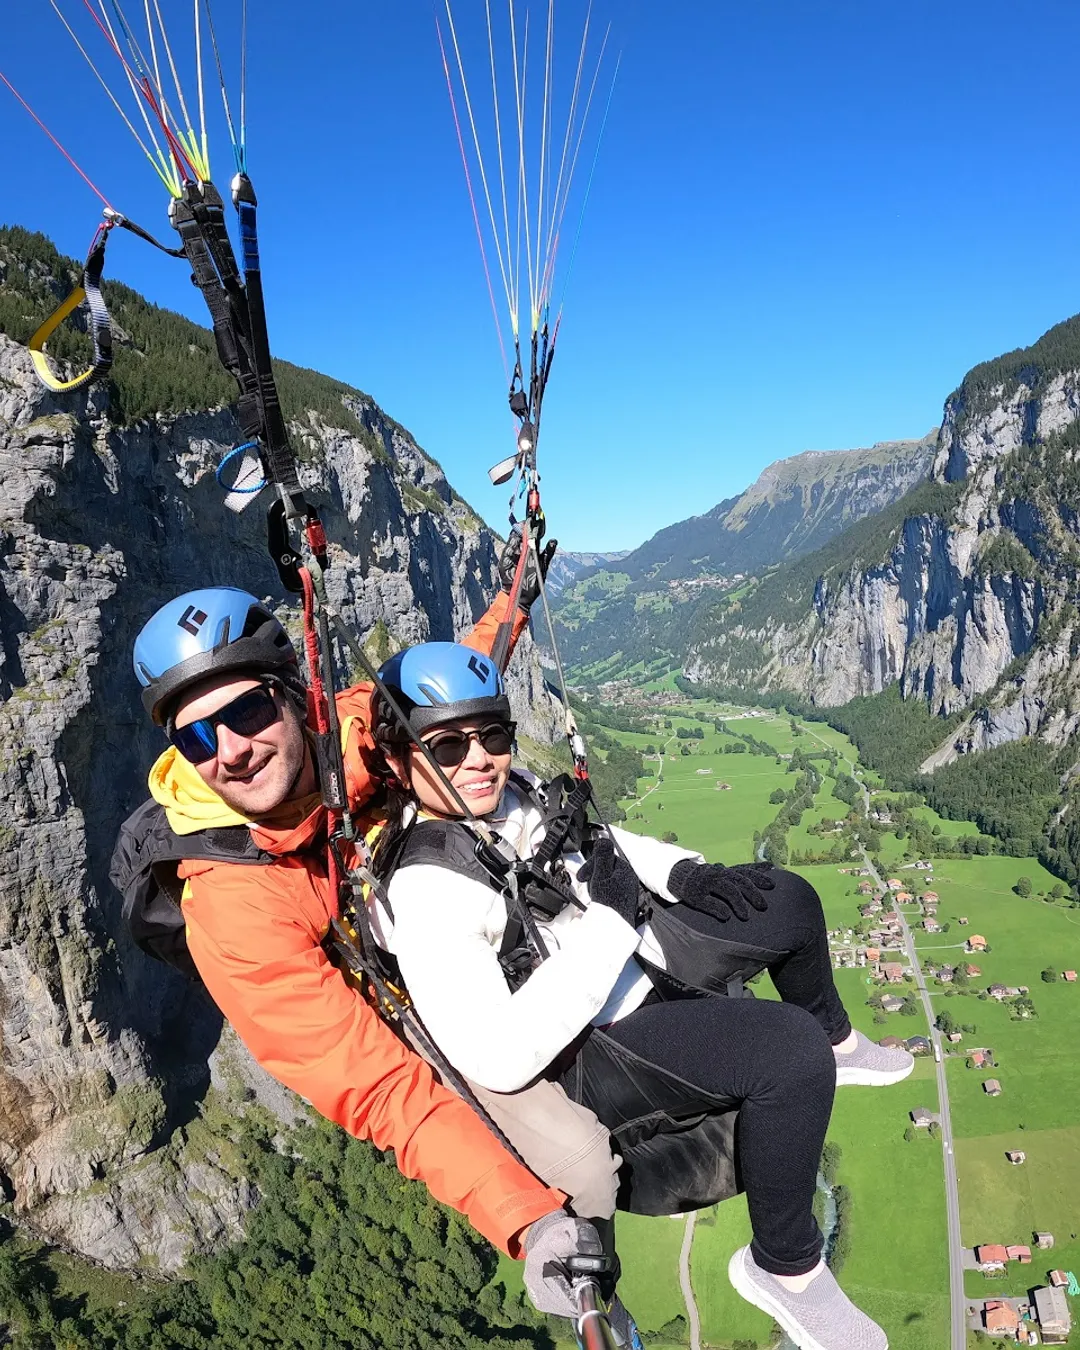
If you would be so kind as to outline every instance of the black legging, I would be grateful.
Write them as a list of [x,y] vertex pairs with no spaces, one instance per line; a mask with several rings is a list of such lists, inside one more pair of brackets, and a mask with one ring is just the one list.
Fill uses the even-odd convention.
[[715,942],[727,944],[739,954],[735,964],[746,977],[766,969],[782,999],[811,1013],[835,1046],[847,1038],[852,1027],[833,980],[826,925],[820,899],[812,885],[796,873],[776,868],[770,874],[776,884],[774,890],[764,893],[768,906],[764,912],[751,910],[746,921],[731,919],[725,924],[681,905],[673,908],[683,924]]
[[686,911],[685,921],[730,943],[761,948],[756,959],[748,954],[744,970],[767,968],[785,1002],[717,996],[648,1003],[584,1043],[573,1070],[563,1077],[568,1090],[612,1130],[662,1111],[676,1118],[738,1107],[737,1162],[754,1232],[753,1251],[759,1266],[775,1274],[802,1274],[814,1267],[820,1256],[822,1240],[812,1209],[817,1174],[835,1088],[835,1060],[831,1047],[849,1035],[850,1024],[834,985],[820,900],[811,886],[793,873],[777,871],[767,911],[723,924]]

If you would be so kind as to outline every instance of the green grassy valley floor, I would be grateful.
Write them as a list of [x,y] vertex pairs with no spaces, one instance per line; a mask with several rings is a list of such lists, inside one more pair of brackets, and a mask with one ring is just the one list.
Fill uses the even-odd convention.
[[[1056,881],[1033,860],[991,856],[936,859],[927,883],[940,894],[939,921],[951,931],[935,935],[916,930],[921,959],[973,960],[982,971],[967,995],[932,984],[934,1002],[977,1030],[965,1043],[993,1047],[999,1066],[986,1072],[969,1069],[959,1052],[948,1065],[965,1243],[1030,1243],[1034,1229],[1053,1231],[1057,1246],[997,1282],[969,1271],[968,1296],[1024,1293],[1053,1267],[1080,1268],[1080,1073],[1080,984],[1042,983],[1040,971],[1080,968],[1080,911],[1037,898]],[[921,1133],[912,1143],[903,1139],[912,1108],[938,1109],[932,1060],[920,1059],[912,1079],[889,1089],[841,1088],[828,1135],[843,1150],[836,1180],[850,1191],[849,1255],[839,1278],[851,1296],[886,1328],[892,1350],[945,1350],[948,1344],[949,1289],[941,1143]],[[787,716],[736,717],[732,709],[699,702],[689,716],[662,709],[673,725],[654,734],[618,733],[630,745],[663,747],[662,783],[654,775],[639,781],[639,799],[626,804],[628,829],[657,835],[670,831],[711,860],[749,861],[755,830],[763,830],[779,809],[768,797],[794,783],[788,764],[768,755],[722,753],[732,738],[714,730],[715,717],[773,747],[779,755],[835,748],[844,772],[857,760],[851,742],[831,728],[809,723],[794,735]],[[690,1267],[707,1347],[750,1341],[763,1349],[773,1343],[769,1320],[744,1303],[729,1286],[725,1269],[732,1251],[750,1238],[745,1202],[740,1198],[698,1218]],[[624,1294],[644,1330],[655,1333],[686,1312],[676,1274],[683,1223],[623,1215],[620,1220]],[[865,969],[843,969],[835,975],[854,1024],[875,1038],[891,1032],[906,1037],[927,1031],[923,1014],[874,1023]],[[857,881],[835,864],[798,867],[822,895],[828,927],[850,926],[858,917]],[[818,820],[844,817],[848,807],[832,795],[833,780],[825,777],[812,808],[787,835],[792,852],[821,851],[823,836],[807,833]],[[980,994],[993,982],[1029,986],[1038,1017],[1012,1021],[1011,1010]],[[905,840],[884,834],[879,861],[884,874],[914,881],[920,874],[905,865]],[[947,838],[978,832],[972,824],[944,820],[924,806],[918,811]],[[959,946],[971,932],[987,937],[991,953],[965,957]],[[1021,875],[1030,878],[1035,895],[1023,900],[1012,889]],[[1003,1095],[990,1099],[981,1087],[986,1077],[1000,1078]],[[1028,1162],[1015,1168],[1005,1160],[1005,1149],[1024,1149]],[[678,728],[703,728],[703,740],[679,741]],[[759,996],[775,996],[766,978],[758,987]]]

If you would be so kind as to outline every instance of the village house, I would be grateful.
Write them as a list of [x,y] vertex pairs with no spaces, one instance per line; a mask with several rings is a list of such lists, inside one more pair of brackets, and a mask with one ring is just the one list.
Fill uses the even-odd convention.
[[898,1013],[904,1005],[904,1000],[896,996],[886,994],[881,1001],[882,1010],[889,1014]]
[[1015,1151],[1011,1150],[1006,1152],[1006,1157],[1009,1162],[1014,1165],[1022,1165],[1026,1160],[1026,1152],[1022,1151]]
[[989,1048],[979,1047],[973,1048],[970,1052],[970,1057],[973,1063],[976,1068],[989,1067],[993,1065],[993,1051]]
[[1067,970],[1062,972],[1062,978],[1067,982],[1073,983],[1077,981],[1077,971],[1073,970]]
[[882,969],[886,982],[892,984],[899,984],[903,983],[904,973],[904,968],[902,964],[898,962],[885,962]]
[[1030,1247],[1026,1245],[1015,1244],[1006,1246],[1007,1257],[1011,1261],[1015,1260],[1020,1264],[1030,1264],[1032,1259],[1032,1255]]
[[1003,1244],[983,1244],[975,1248],[976,1261],[979,1268],[984,1273],[993,1272],[1003,1274],[1008,1261],[1007,1249]]
[[859,883],[858,889],[858,893],[864,895],[870,895],[873,890],[873,884],[869,881],[863,881]]
[[985,951],[988,945],[987,940],[983,935],[977,934],[973,934],[966,941],[965,948],[968,952]]
[[983,1089],[985,1094],[989,1096],[996,1097],[1002,1094],[1002,1088],[999,1080],[995,1079],[988,1079],[983,1082]]
[[881,1038],[878,1043],[884,1048],[897,1049],[902,1049],[904,1045],[903,1041],[900,1037],[893,1035],[889,1035]]
[[879,948],[874,946],[869,946],[865,949],[868,962],[875,963],[880,960],[881,953]]
[[897,878],[889,878],[886,883],[889,890],[894,892],[903,889],[903,884],[901,880]]
[[897,904],[908,904],[913,903],[915,898],[911,892],[904,890],[897,892],[894,898]]
[[943,930],[941,926],[934,918],[926,918],[923,922],[923,927],[927,933],[939,933]]
[[947,1041],[953,1044],[958,1044],[962,1042],[963,1038],[963,1034],[960,1032],[952,1032],[947,1035]]
[[934,891],[928,890],[923,893],[922,899],[926,903],[937,903],[939,900],[939,895]]
[[964,971],[968,978],[976,978],[981,976],[982,972],[981,968],[968,962],[964,967]]
[[1059,1269],[1049,1272],[1049,1283],[1051,1287],[1067,1287],[1069,1282],[1068,1272]]
[[904,1043],[906,1049],[913,1055],[925,1055],[930,1053],[932,1048],[929,1038],[921,1035],[916,1035],[907,1039]]
[[919,860],[914,863],[915,869],[925,871],[933,871],[933,863],[928,860]]
[[956,968],[948,965],[943,965],[938,969],[937,977],[944,983],[948,984],[953,982],[955,977]]
[[914,1108],[909,1114],[913,1125],[918,1129],[928,1129],[932,1125],[940,1125],[940,1116],[924,1107]]
[[968,926],[969,922],[969,918],[966,916],[961,916],[957,918],[957,923],[961,926]]
[[1055,1239],[1052,1233],[1044,1231],[1036,1231],[1033,1235],[1036,1246],[1041,1250],[1048,1250],[1053,1248],[1055,1243]]
[[1034,1291],[1035,1310],[1045,1344],[1062,1344],[1067,1341],[1071,1328],[1071,1315],[1065,1291],[1059,1287],[1040,1287]]
[[991,1334],[1001,1334],[1016,1337],[1020,1324],[1019,1314],[1011,1303],[1001,1300],[989,1300],[984,1304],[983,1317],[986,1331]]
[[899,928],[900,918],[899,913],[893,910],[882,914],[879,921],[888,927],[895,927]]
[[990,996],[1000,1002],[1009,996],[1009,988],[1003,984],[995,983],[988,987],[987,991]]

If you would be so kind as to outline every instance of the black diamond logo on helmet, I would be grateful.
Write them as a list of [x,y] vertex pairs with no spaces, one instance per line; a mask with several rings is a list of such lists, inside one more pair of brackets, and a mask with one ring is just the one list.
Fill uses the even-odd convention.
[[189,605],[178,622],[178,626],[193,636],[197,636],[200,628],[206,621],[208,617],[205,611],[198,609],[193,605]]
[[490,675],[490,667],[482,661],[475,654],[468,660],[468,667],[483,683],[487,683]]

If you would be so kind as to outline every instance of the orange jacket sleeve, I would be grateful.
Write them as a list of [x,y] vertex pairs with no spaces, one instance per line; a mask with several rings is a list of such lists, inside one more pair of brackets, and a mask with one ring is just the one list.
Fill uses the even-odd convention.
[[259,1064],[349,1133],[395,1151],[398,1166],[405,1176],[423,1181],[435,1197],[460,1211],[485,1237],[516,1257],[518,1233],[535,1219],[559,1207],[563,1200],[513,1160],[467,1104],[436,1082],[429,1066],[404,1046],[328,958],[319,944],[328,924],[326,880],[310,871],[312,861],[293,855],[261,867],[187,862],[188,893],[183,903],[190,951],[211,996]]
[[[375,749],[370,733],[373,686],[367,682],[361,682],[341,692],[337,699],[339,715],[343,725],[347,719],[353,719],[345,742],[345,766],[353,807],[357,809],[370,799],[376,786],[369,765],[368,756]],[[510,596],[501,591],[462,643],[486,655],[490,654],[499,626],[506,619]],[[519,608],[515,611],[509,651],[511,655],[529,620],[528,614]]]

